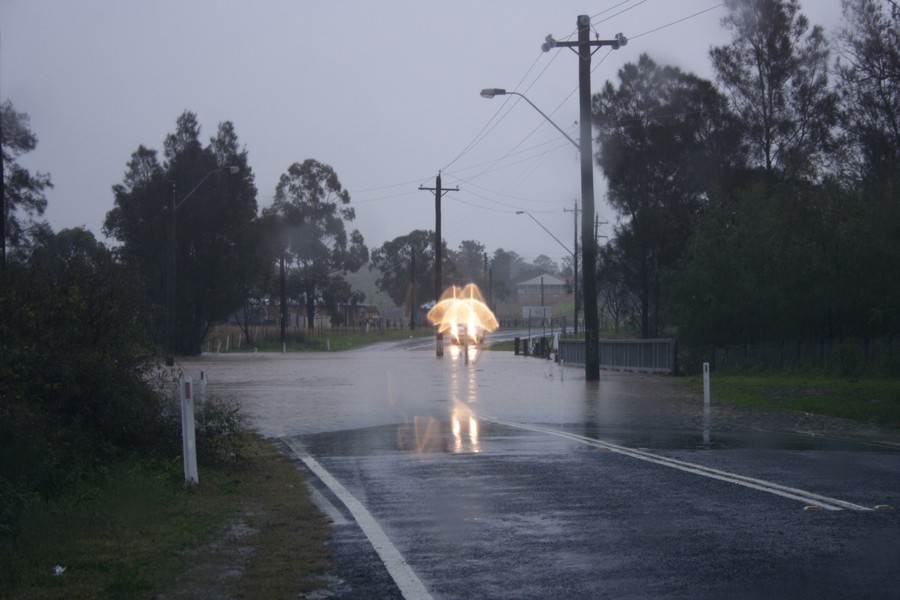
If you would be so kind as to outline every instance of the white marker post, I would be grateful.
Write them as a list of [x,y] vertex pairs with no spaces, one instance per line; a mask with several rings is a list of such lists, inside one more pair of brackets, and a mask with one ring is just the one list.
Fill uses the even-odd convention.
[[703,362],[704,394],[704,407],[709,407],[711,399],[710,396],[710,371],[708,362]]
[[183,375],[179,380],[179,386],[181,403],[183,443],[183,456],[185,479],[185,483],[193,485],[199,483],[197,467],[194,414],[194,405],[192,391],[192,377]]

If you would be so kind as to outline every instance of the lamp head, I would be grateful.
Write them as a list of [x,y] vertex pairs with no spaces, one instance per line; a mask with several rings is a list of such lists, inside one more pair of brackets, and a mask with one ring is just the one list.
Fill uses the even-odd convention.
[[240,166],[234,165],[224,167],[225,171],[226,170],[231,174],[236,174],[240,172]]
[[495,96],[502,95],[506,95],[507,93],[505,89],[495,88],[486,88],[481,91],[480,94],[482,97],[490,99]]

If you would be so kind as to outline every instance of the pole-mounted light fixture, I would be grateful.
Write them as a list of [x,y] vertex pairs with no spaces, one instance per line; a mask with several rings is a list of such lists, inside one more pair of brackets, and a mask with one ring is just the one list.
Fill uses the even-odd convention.
[[542,111],[524,95],[520,93],[499,88],[486,88],[481,90],[480,95],[484,98],[491,99],[496,96],[509,95],[515,95],[521,97],[530,105],[567,139],[578,149],[580,144],[576,141],[564,131],[555,123]]

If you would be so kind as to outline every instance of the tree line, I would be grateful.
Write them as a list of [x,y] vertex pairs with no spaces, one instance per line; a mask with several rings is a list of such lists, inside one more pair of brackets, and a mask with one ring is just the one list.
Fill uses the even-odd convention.
[[715,83],[658,63],[646,55],[625,67],[593,97],[594,124],[599,148],[597,160],[609,184],[609,201],[619,214],[613,239],[601,250],[598,271],[603,293],[623,301],[642,337],[673,333],[682,341],[692,345],[725,344],[784,339],[896,336],[900,325],[900,197],[900,9],[895,1],[845,0],[844,25],[830,45],[821,27],[811,26],[795,0],[727,0],[723,24],[733,35],[730,44],[710,49]]
[[[797,0],[726,0],[724,22],[732,41],[709,52],[716,79],[711,82],[643,55],[623,68],[592,97],[598,164],[608,183],[608,200],[618,215],[613,237],[599,252],[597,268],[601,306],[645,338],[671,334],[691,345],[721,344],[772,339],[895,335],[900,324],[900,284],[892,275],[900,265],[900,237],[897,196],[900,98],[900,9],[892,0],[845,0],[845,26],[831,41],[801,13]],[[278,181],[273,204],[260,212],[253,170],[232,123],[225,121],[204,145],[195,113],[185,111],[165,140],[161,154],[141,144],[127,163],[123,181],[113,186],[114,205],[104,221],[104,232],[115,241],[109,255],[131,275],[141,303],[140,319],[159,347],[169,343],[176,353],[195,354],[212,324],[261,304],[280,305],[284,324],[288,305],[302,306],[310,329],[318,312],[340,316],[337,305],[364,302],[364,297],[347,282],[347,275],[364,267],[378,271],[377,286],[399,306],[416,307],[433,300],[434,235],[418,229],[369,250],[360,231],[351,228],[356,215],[334,169],[312,158],[291,164]],[[49,175],[20,169],[15,159],[36,144],[25,114],[3,104],[4,258],[26,265],[42,246],[52,245],[54,233],[39,219],[47,203],[43,191],[52,185]],[[501,248],[489,255],[483,243],[466,239],[456,250],[443,247],[445,284],[478,282],[496,304],[514,297],[514,282],[547,272],[570,277],[571,261],[557,265],[544,256],[531,263]]]

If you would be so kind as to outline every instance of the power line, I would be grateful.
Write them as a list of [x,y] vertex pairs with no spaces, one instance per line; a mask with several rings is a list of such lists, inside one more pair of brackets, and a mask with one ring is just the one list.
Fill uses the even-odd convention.
[[[541,157],[565,145],[556,146],[548,151],[496,169],[490,168],[513,155],[527,152],[531,149],[516,150],[535,133],[543,123],[528,134],[508,152],[496,159],[457,169],[456,173],[489,164],[487,169],[467,178],[447,173],[460,181],[469,183],[483,175]],[[508,98],[474,137],[453,160],[448,163],[445,169],[454,164],[485,139],[493,130],[509,113],[515,105],[507,107]],[[697,17],[722,7],[724,3],[720,3],[660,26],[630,37],[631,41],[646,36]],[[639,6],[648,0],[643,0],[595,23],[593,19],[625,5],[635,0],[626,0],[613,5],[591,16],[593,25],[607,22]],[[351,194],[358,194],[405,186],[422,181],[428,178],[422,178],[399,183],[357,190],[349,190]],[[363,204],[410,195],[414,192],[384,196],[362,200],[354,200],[354,204]],[[656,115],[642,118],[648,120],[668,118],[714,111],[691,111],[691,112]],[[525,89],[528,92],[544,74],[554,60],[550,60]],[[537,65],[543,53],[540,53],[516,86],[517,90]],[[566,103],[577,90],[577,86],[548,114],[553,115]],[[611,52],[611,50],[593,65],[592,72],[604,62]],[[616,123],[625,123],[633,120],[621,120]],[[546,142],[532,148],[539,147],[553,142]]]
[[[604,12],[608,12],[608,10],[612,10],[613,7],[609,9],[591,17],[590,18],[592,22],[591,24],[592,26],[607,22],[618,16],[627,12],[641,5],[649,0],[640,0],[638,3],[623,10],[617,13],[599,21],[597,23],[593,23],[594,16],[598,16]],[[623,2],[617,7],[625,3]]]
[[661,26],[630,37],[631,40],[637,39],[644,36],[683,22],[701,15],[724,6],[724,3],[720,3],[716,5],[693,14]]

